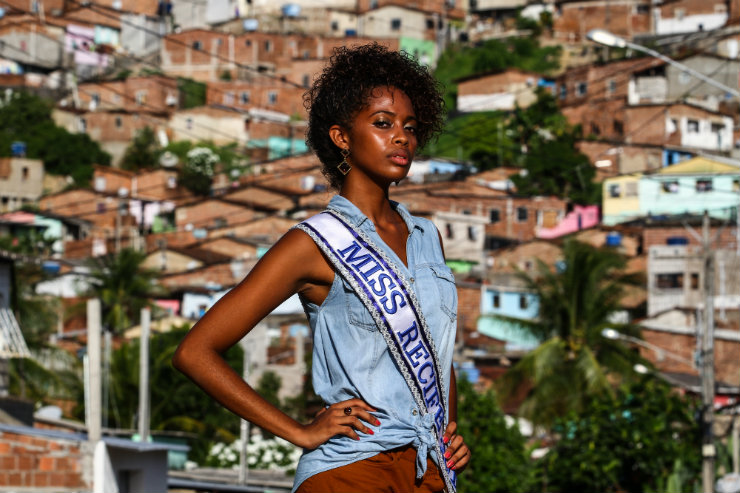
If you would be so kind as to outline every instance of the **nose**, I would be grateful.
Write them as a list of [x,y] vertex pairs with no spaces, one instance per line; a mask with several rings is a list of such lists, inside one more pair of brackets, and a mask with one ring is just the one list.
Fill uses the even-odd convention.
[[408,138],[405,130],[402,126],[399,131],[397,131],[393,137],[393,142],[400,145],[408,145]]

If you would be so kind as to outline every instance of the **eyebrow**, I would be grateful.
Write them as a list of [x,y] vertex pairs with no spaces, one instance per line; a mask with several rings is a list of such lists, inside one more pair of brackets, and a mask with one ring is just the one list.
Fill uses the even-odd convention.
[[[385,110],[378,110],[370,115],[371,117],[376,115],[379,114],[385,114],[391,116],[395,116],[397,115],[393,112]],[[405,123],[411,120],[418,121],[417,117],[415,115],[411,115],[405,119]]]

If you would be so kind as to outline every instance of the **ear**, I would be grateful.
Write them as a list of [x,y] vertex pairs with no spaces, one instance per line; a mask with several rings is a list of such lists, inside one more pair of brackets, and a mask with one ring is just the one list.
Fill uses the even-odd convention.
[[347,131],[339,125],[332,125],[329,130],[329,135],[334,144],[341,149],[349,149],[350,145]]

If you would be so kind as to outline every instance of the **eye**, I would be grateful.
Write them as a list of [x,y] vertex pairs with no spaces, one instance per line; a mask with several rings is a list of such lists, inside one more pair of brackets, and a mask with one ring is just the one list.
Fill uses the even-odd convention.
[[383,120],[378,120],[373,124],[377,127],[382,128],[387,128],[391,126],[391,124],[389,121]]
[[413,125],[410,125],[405,127],[405,130],[412,133],[412,134],[416,134],[417,132],[417,127]]

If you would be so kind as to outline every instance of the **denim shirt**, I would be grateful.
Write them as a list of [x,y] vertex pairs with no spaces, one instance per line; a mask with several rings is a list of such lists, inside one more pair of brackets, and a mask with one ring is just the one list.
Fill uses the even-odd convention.
[[[353,398],[360,398],[377,410],[374,414],[382,424],[378,426],[365,423],[375,432],[374,436],[358,432],[359,442],[341,434],[334,436],[316,449],[304,451],[297,468],[293,491],[305,480],[312,475],[368,458],[380,452],[411,444],[417,451],[417,476],[425,473],[428,455],[437,463],[431,416],[418,409],[407,384],[396,366],[385,341],[366,307],[341,275],[336,274],[329,292],[321,306],[302,300],[313,335],[313,388],[327,405]],[[408,268],[377,234],[374,224],[357,207],[344,197],[335,196],[327,207],[343,214],[354,228],[362,230],[396,263],[415,291],[435,345],[442,374],[442,385],[448,390],[456,329],[457,295],[452,272],[445,264],[437,230],[431,221],[413,216],[400,204],[391,202],[410,230],[406,246]],[[444,406],[449,410],[449,401]]]

